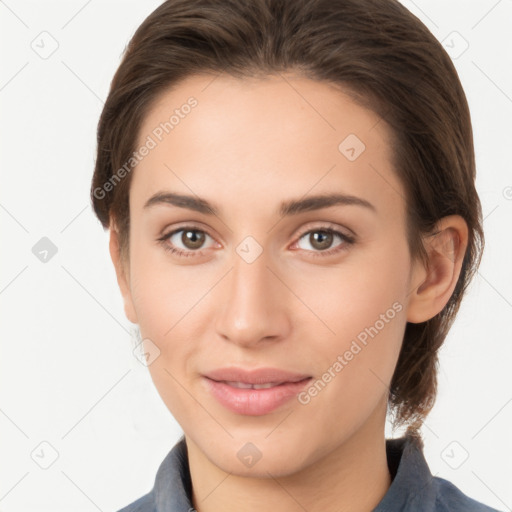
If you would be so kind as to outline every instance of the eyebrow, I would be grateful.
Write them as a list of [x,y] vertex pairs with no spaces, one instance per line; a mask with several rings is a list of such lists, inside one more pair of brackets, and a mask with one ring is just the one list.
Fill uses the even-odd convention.
[[[358,206],[366,208],[376,213],[377,211],[374,205],[366,200],[353,195],[341,194],[322,194],[305,198],[288,200],[281,203],[279,209],[279,214],[283,217],[334,206],[336,205],[351,206]],[[161,191],[156,193],[148,199],[144,205],[144,209],[157,205],[170,205],[195,211],[203,214],[218,216],[220,211],[218,207],[200,197],[169,192],[165,191]]]

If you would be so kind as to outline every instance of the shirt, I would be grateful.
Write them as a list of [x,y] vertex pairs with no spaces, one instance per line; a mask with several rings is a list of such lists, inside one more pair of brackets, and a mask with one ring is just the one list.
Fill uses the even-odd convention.
[[[442,478],[432,476],[420,446],[410,435],[398,438],[386,440],[387,461],[392,480],[390,487],[373,512],[498,512],[497,510],[487,506],[465,495],[452,483]],[[153,489],[148,493],[117,512],[191,512],[195,510],[192,504],[192,489],[185,438],[183,436],[166,456],[157,471]]]

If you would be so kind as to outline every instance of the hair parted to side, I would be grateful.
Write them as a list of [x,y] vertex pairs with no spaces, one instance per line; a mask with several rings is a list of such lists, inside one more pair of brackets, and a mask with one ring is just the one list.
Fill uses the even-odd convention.
[[291,70],[302,76],[336,85],[361,105],[373,110],[390,126],[393,138],[393,166],[406,191],[407,236],[411,257],[427,262],[422,237],[435,231],[437,220],[452,214],[462,215],[468,226],[469,236],[460,276],[451,298],[439,314],[424,323],[407,323],[402,348],[390,387],[389,407],[393,414],[395,427],[404,426],[421,443],[419,429],[434,404],[437,391],[438,352],[454,320],[464,294],[480,263],[484,244],[481,205],[475,186],[475,162],[470,114],[465,95],[453,63],[439,42],[419,20],[396,0],[167,0],[145,19],[130,41],[114,77],[99,121],[97,133],[97,156],[91,190],[93,209],[106,230],[113,220],[119,232],[122,252],[127,259],[129,243],[129,190],[132,172],[110,187],[104,186],[133,155],[142,122],[156,100],[181,80],[195,73],[227,73],[240,78],[271,75]]

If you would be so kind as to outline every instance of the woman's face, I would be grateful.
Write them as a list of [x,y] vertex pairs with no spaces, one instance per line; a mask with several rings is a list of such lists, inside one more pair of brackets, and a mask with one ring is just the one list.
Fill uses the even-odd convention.
[[[143,123],[137,147],[142,158],[133,171],[130,193],[130,247],[124,296],[127,315],[132,322],[138,323],[148,356],[149,370],[159,394],[186,434],[187,442],[224,471],[262,476],[291,474],[334,452],[353,435],[383,436],[388,388],[399,354],[408,314],[408,299],[414,279],[406,239],[404,191],[391,166],[387,124],[370,111],[361,108],[332,86],[290,74],[262,80],[200,75],[190,77],[160,98]],[[271,368],[277,372],[250,374],[250,370]],[[266,389],[252,389],[253,382],[266,383]],[[235,367],[241,374],[225,373]]]

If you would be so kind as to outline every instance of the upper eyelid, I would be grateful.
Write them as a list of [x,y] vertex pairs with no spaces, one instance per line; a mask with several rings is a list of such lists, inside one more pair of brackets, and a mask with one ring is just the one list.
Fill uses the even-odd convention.
[[[301,237],[311,231],[317,230],[319,231],[323,230],[340,231],[343,235],[343,229],[347,229],[349,231],[353,234],[353,232],[347,228],[341,228],[333,223],[327,222],[323,224],[318,226],[309,226],[300,230],[297,236]],[[209,230],[198,225],[190,224],[186,224],[170,230],[169,232],[162,235],[167,237],[172,235],[178,232],[186,229],[200,231],[208,234],[211,238],[215,238],[207,231]]]
[[193,231],[197,231],[202,232],[209,236],[211,237],[209,238],[215,239],[208,231],[207,229],[191,224],[187,224],[170,230],[169,232],[163,234],[161,238],[168,238],[173,235],[181,231],[186,231],[188,230]]
[[[299,230],[299,234],[297,235],[299,238],[306,234],[310,232],[319,231],[329,231],[336,232],[342,235],[349,237],[356,236],[350,229],[346,228],[342,228],[333,223],[327,222],[319,226],[311,226],[307,227],[302,230]],[[344,233],[344,230],[351,232],[349,233]]]

